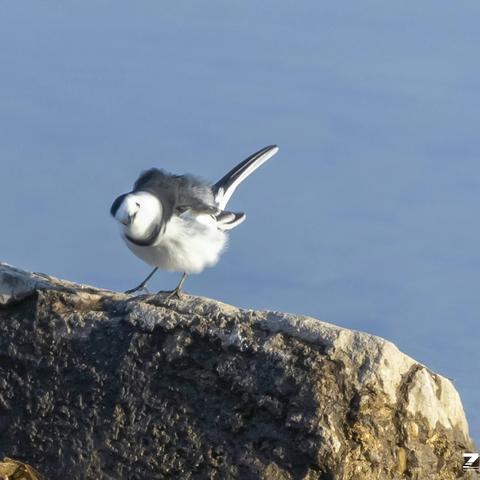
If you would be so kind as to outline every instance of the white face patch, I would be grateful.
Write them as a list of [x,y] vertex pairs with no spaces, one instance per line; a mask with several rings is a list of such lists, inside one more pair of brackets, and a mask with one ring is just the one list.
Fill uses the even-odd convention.
[[154,229],[162,220],[163,209],[159,200],[153,195],[147,192],[136,192],[127,194],[114,216],[120,223],[124,234],[133,239],[141,241],[149,237]]
[[133,199],[131,193],[123,198],[123,201],[117,210],[115,214],[115,219],[127,227],[135,217],[137,213],[140,208],[140,203]]

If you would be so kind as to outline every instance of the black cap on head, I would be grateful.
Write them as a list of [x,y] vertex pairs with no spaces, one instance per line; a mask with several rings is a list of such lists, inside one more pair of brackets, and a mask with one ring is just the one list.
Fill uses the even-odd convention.
[[114,218],[118,210],[124,199],[128,194],[123,194],[119,196],[118,196],[113,203],[110,209],[110,213]]

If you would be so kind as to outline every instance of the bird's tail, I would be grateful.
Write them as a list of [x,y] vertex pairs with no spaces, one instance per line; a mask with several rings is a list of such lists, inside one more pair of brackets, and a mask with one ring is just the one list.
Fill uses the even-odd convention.
[[[275,144],[264,148],[253,154],[239,164],[230,171],[212,187],[217,205],[218,205],[219,209],[224,210],[232,195],[240,183],[244,180],[259,167],[279,151],[278,147]],[[241,222],[235,222],[235,226]]]

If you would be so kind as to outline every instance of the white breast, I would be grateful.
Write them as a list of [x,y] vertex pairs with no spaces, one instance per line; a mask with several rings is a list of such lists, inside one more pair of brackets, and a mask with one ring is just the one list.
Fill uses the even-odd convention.
[[165,270],[192,273],[200,273],[205,267],[215,265],[226,245],[228,237],[226,233],[218,229],[216,220],[209,215],[193,215],[188,211],[179,216],[174,215],[168,223],[164,233],[153,246],[138,246],[125,239],[128,247],[133,253],[147,263]]

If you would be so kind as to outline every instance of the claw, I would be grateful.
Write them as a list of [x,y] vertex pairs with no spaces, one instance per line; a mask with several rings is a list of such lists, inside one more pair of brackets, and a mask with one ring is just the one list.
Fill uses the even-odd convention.
[[141,286],[128,290],[127,290],[123,293],[127,294],[131,294],[136,292],[143,291],[147,294],[149,294],[150,293],[146,285],[142,286]]
[[180,289],[176,288],[176,289],[169,291],[160,291],[156,294],[160,296],[161,296],[162,300],[170,300],[174,298],[179,299],[181,299],[182,295],[182,293]]
[[172,291],[167,295],[166,299],[172,299],[174,298],[181,299],[182,294],[180,289],[176,289]]
[[148,294],[149,292],[147,288],[147,283],[150,279],[155,273],[158,269],[158,267],[155,267],[151,273],[137,286],[124,292],[126,294],[130,294],[134,293],[138,291],[144,291]]
[[[169,300],[175,297],[178,299],[181,299],[181,291],[186,278],[187,278],[187,274],[183,273],[182,277],[179,283],[175,289],[171,291],[162,291],[158,292],[158,295],[162,295],[163,300]],[[163,298],[163,294],[167,294],[167,296]]]

